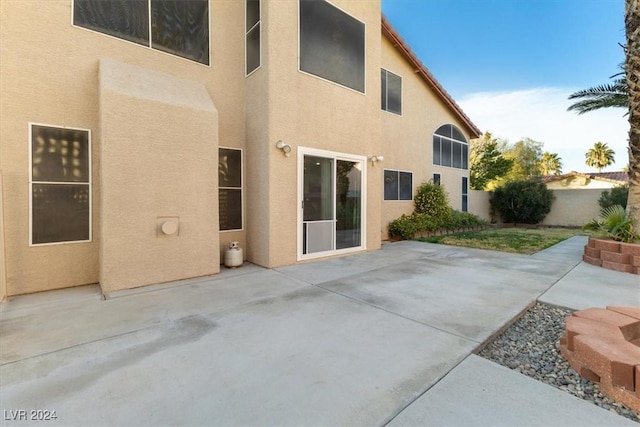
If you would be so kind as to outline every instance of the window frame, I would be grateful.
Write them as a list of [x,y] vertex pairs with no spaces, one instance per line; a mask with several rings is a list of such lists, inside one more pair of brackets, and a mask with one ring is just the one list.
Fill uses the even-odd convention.
[[[241,172],[240,170],[241,183],[240,187],[231,187],[233,186],[225,187],[221,186],[219,181],[218,184],[218,193],[220,193],[220,190],[240,190],[241,196],[241,228],[237,229],[226,229],[224,230],[219,227],[219,233],[236,232],[240,232],[245,230],[245,190],[244,192],[245,185],[244,162],[244,150],[241,148],[234,147],[218,146],[218,156],[221,149],[239,151],[240,153],[240,164]],[[220,216],[220,207],[218,204],[218,215]],[[220,217],[218,222],[220,227]]]
[[464,176],[463,176],[461,181],[462,181],[461,207],[461,211],[466,212],[468,212],[469,208],[469,188],[468,177]]
[[[403,202],[412,201],[414,196],[413,191],[413,182],[414,182],[413,178],[414,174],[412,171],[393,169],[383,169],[383,201],[387,202]],[[395,172],[397,175],[397,198],[393,199],[387,199],[385,192],[385,174],[388,172]],[[401,190],[400,192],[401,185],[400,178],[400,174],[409,174],[411,177],[411,185],[410,189],[411,193],[410,198],[406,199],[400,199]]]
[[212,9],[211,8],[211,0],[207,0],[208,4],[208,14],[207,18],[208,22],[208,63],[204,63],[155,48],[152,45],[151,7],[151,0],[147,0],[149,6],[148,11],[149,27],[148,32],[149,40],[147,45],[139,43],[89,28],[74,24],[75,4],[75,0],[70,0],[71,4],[70,22],[72,27],[87,31],[127,43],[139,47],[166,55],[183,60],[190,62],[189,63],[196,64],[210,68],[213,64],[211,36],[212,31],[211,22]]
[[301,9],[300,5],[302,0],[298,0],[298,18],[297,22],[298,26],[298,72],[341,87],[358,94],[363,95],[367,95],[367,27],[367,23],[357,18],[352,14],[345,11],[344,9],[337,6],[333,3],[327,0],[320,0],[330,5],[356,21],[363,25],[364,38],[363,36],[364,43],[363,50],[364,57],[363,60],[363,91],[358,90],[326,78],[301,69],[301,59],[302,55],[301,48]]
[[[382,110],[398,116],[403,116],[403,77],[400,75],[390,71],[382,67],[381,70],[385,75],[384,85],[385,105],[381,107]],[[388,74],[391,74],[399,78],[400,82],[400,108],[399,112],[388,109],[388,105],[389,105],[388,101],[389,85]],[[382,81],[381,82],[381,93],[382,91]],[[382,80],[382,75],[380,79]]]
[[441,184],[441,174],[439,173],[434,173],[432,179],[433,184],[440,186]]
[[[262,67],[262,27],[261,23],[262,19],[262,0],[258,0],[258,19],[256,23],[250,28],[246,28],[247,22],[248,0],[245,0],[245,56],[245,78],[251,75],[255,72]],[[252,70],[248,72],[248,44],[249,34],[253,32],[255,29],[258,33],[259,46],[258,49],[258,65]]]
[[[460,129],[456,126],[452,124],[443,124],[436,129],[432,135],[432,164],[436,166],[445,167],[454,169],[465,170],[469,170],[469,161],[468,157],[469,153],[469,142]],[[452,127],[452,134],[456,132],[464,138],[464,142],[456,139],[451,136],[447,136],[442,133],[436,133],[446,127]],[[450,146],[450,152],[448,157],[449,165],[443,164],[443,151],[444,141]],[[460,157],[459,166],[454,166],[454,152],[457,150],[453,147],[458,145]],[[439,138],[439,149],[437,153],[435,149],[436,141],[436,137]]]
[[[29,166],[28,170],[29,188],[29,202],[28,206],[29,226],[28,238],[29,247],[35,247],[72,244],[81,243],[91,243],[93,240],[93,206],[92,208],[93,196],[92,139],[91,129],[68,126],[62,126],[36,122],[28,122],[28,160]],[[70,240],[41,243],[33,243],[33,190],[34,184],[65,185],[70,185],[87,186],[89,190],[88,234],[88,239],[84,240]],[[37,126],[78,131],[87,132],[88,182],[70,181],[33,181],[33,149],[32,145],[33,131],[33,126]]]

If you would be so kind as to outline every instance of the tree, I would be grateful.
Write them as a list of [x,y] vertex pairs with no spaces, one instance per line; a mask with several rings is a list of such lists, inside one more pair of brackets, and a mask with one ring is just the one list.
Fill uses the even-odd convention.
[[629,135],[629,193],[627,203],[627,211],[629,216],[634,222],[634,231],[640,235],[640,0],[626,0],[625,5],[626,58],[625,68],[626,72],[626,81],[628,88],[629,122],[630,126]]
[[599,173],[603,169],[611,165],[615,162],[614,158],[615,152],[614,150],[610,149],[606,143],[596,142],[593,147],[588,150],[585,155],[586,160],[585,161],[586,165],[591,167],[595,167]]
[[609,77],[614,80],[613,83],[600,85],[576,92],[570,95],[568,99],[580,99],[580,101],[576,102],[568,107],[567,111],[575,111],[580,114],[604,108],[608,108],[612,107],[628,109],[628,86],[623,64],[619,64],[622,71]]
[[525,180],[540,176],[540,169],[539,165],[543,154],[543,143],[528,138],[524,138],[511,146],[507,146],[504,150],[504,157],[513,160],[513,166],[509,172],[504,178],[504,182],[508,181]]
[[539,165],[541,174],[546,176],[553,175],[558,175],[562,174],[562,160],[557,153],[544,152]]
[[473,190],[484,190],[489,182],[507,174],[513,165],[513,159],[506,159],[498,148],[498,140],[492,137],[491,132],[485,132],[481,138],[470,140],[470,147],[469,159],[470,169],[470,185]]

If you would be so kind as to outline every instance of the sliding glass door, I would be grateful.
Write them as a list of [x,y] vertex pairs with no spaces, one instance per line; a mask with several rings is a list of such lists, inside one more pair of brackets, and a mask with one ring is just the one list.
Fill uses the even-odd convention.
[[363,190],[365,157],[340,155],[333,153],[302,149],[300,162],[302,167],[302,187],[300,192],[301,206],[301,243],[300,254],[302,258],[325,255],[335,252],[360,249],[364,247],[363,236]]

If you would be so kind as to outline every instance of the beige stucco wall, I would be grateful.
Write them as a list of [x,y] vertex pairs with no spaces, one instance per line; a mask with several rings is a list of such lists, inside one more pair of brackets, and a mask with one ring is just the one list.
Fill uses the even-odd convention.
[[[382,56],[381,67],[402,77],[402,115],[381,111],[382,142],[384,161],[379,169],[389,169],[413,172],[413,182],[414,192],[421,183],[432,180],[434,172],[441,174],[441,183],[448,195],[451,207],[460,211],[462,204],[462,176],[468,177],[468,170],[433,165],[432,138],[435,131],[444,124],[452,124],[458,127],[468,139],[469,135],[464,125],[443,103],[435,93],[400,54],[387,38],[382,36]],[[387,238],[387,227],[389,222],[403,214],[410,214],[414,209],[413,201],[383,201],[380,228],[384,238]],[[378,179],[382,180],[381,174]]]
[[[0,1],[0,158],[0,168],[4,173],[4,186],[7,292],[12,295],[99,282],[100,203],[100,158],[102,137],[99,131],[98,78],[99,59],[108,58],[201,83],[206,89],[219,111],[219,144],[228,147],[244,148],[244,32],[235,30],[244,27],[244,3],[233,0],[218,0],[210,2],[211,36],[211,67],[71,25],[71,0]],[[92,133],[93,207],[93,242],[29,247],[28,122],[90,129]],[[233,240],[245,242],[243,233],[234,233]],[[165,126],[177,128],[180,124],[166,120]],[[217,231],[210,239],[218,243],[219,237]],[[210,166],[217,171],[217,163]]]
[[3,187],[2,170],[0,170],[0,301],[5,300],[7,296],[6,279],[5,244],[4,216],[4,210],[2,192],[3,194]]
[[[267,2],[263,6],[263,17],[266,21],[266,62],[258,73],[266,73],[268,97],[268,134],[255,130],[257,146],[248,149],[259,158],[248,159],[249,162],[268,162],[268,179],[253,183],[261,189],[261,196],[249,190],[250,197],[267,197],[268,214],[263,216],[265,241],[250,243],[250,248],[268,245],[268,259],[260,259],[268,267],[296,263],[298,251],[298,150],[303,147],[368,157],[380,153],[380,89],[379,85],[380,53],[380,4],[379,0],[363,1],[336,0],[331,3],[365,23],[366,41],[366,94],[360,93],[305,73],[298,71],[298,2]],[[366,188],[367,194],[366,249],[380,248],[380,229],[381,168],[373,169],[368,163]],[[279,139],[291,145],[293,149],[289,158],[274,146]],[[258,79],[263,76],[251,76]]]
[[469,190],[469,212],[470,212],[487,221],[491,221],[491,214],[490,216],[491,208],[490,203],[491,193],[489,192],[478,190]]
[[[100,151],[101,208],[100,271],[100,283],[104,293],[155,283],[219,273],[219,246],[215,238],[218,232],[218,174],[216,166],[218,162],[217,111],[204,86],[195,82],[109,60],[101,60],[100,65],[100,132],[102,136]],[[174,222],[179,228],[177,234],[167,235],[159,228],[167,221]]]
[[553,203],[551,211],[543,220],[542,224],[547,225],[574,226],[582,226],[594,218],[598,217],[600,211],[600,207],[598,201],[603,191],[602,189],[580,189],[578,190],[554,190],[555,199]]

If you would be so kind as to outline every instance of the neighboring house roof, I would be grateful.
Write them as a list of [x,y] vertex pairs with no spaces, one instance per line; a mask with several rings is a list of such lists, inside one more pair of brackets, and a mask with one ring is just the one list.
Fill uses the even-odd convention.
[[384,16],[382,16],[382,32],[391,42],[394,46],[413,67],[415,72],[433,89],[440,98],[465,125],[471,134],[471,138],[479,138],[482,133],[478,128],[463,111],[429,71],[424,64],[420,61],[416,55]]
[[627,184],[629,179],[627,173],[623,171],[611,172],[583,173],[572,171],[562,175],[551,176],[547,176],[543,177],[543,182],[547,183],[550,182],[562,180],[573,177],[583,177],[589,179],[593,179],[601,181],[610,182],[615,184],[622,185]]

